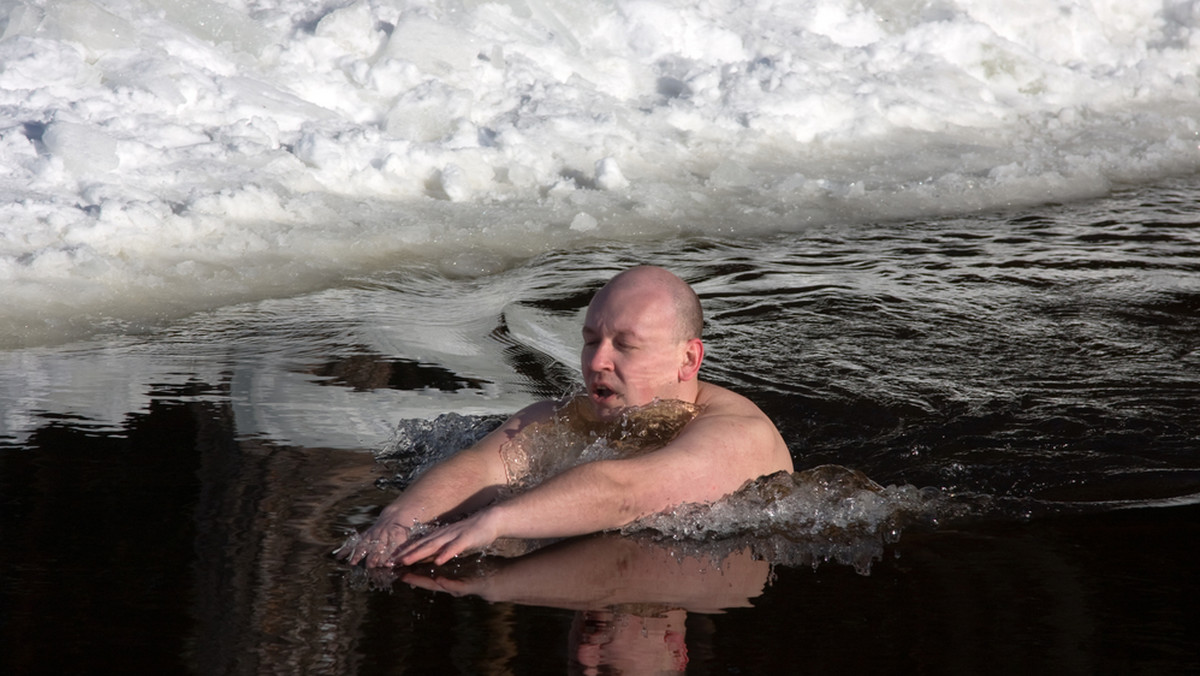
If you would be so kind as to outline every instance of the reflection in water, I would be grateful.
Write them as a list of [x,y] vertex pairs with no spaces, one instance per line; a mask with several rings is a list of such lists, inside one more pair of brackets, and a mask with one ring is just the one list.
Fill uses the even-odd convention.
[[617,607],[680,608],[701,612],[714,612],[749,605],[749,599],[761,594],[771,566],[744,547],[731,550],[727,544],[711,543],[702,551],[683,549],[673,544],[642,537],[599,534],[559,542],[520,557],[506,558],[492,557],[463,559],[438,568],[417,566],[407,569],[382,569],[368,573],[374,587],[395,580],[458,596],[471,595],[488,600],[579,610],[592,610]]
[[579,612],[571,632],[570,651],[573,665],[583,674],[617,673],[621,674],[684,673],[689,662],[686,641],[686,611],[679,609],[668,609],[652,615],[647,615],[611,610]]
[[356,391],[369,391],[383,388],[401,390],[427,390],[432,388],[448,392],[481,391],[487,386],[493,384],[486,381],[457,374],[439,365],[425,364],[415,360],[383,357],[364,345],[350,348],[351,354],[305,369],[308,373],[323,378],[318,383],[326,385],[347,386]]
[[247,441],[213,445],[202,457],[200,498],[196,510],[195,610],[196,632],[190,647],[191,657],[199,673],[260,673],[351,672],[357,624],[362,620],[363,604],[347,596],[336,572],[322,562],[330,546],[330,514],[347,508],[341,501],[347,496],[366,492],[377,467],[370,455],[359,452],[279,448]]
[[643,537],[602,534],[560,542],[526,555],[510,559],[475,559],[440,568],[371,571],[373,585],[385,584],[396,577],[406,584],[455,596],[474,595],[493,603],[512,603],[576,610],[569,637],[572,663],[586,673],[672,673],[683,670],[689,661],[684,629],[688,612],[719,613],[727,609],[745,607],[762,593],[770,575],[770,564],[752,554],[749,547],[728,551],[726,544],[710,543],[703,554]]

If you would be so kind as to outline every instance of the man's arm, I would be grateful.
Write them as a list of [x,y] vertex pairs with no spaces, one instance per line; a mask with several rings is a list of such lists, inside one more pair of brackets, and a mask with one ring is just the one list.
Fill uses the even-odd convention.
[[491,506],[463,520],[440,528],[424,537],[404,544],[396,553],[394,561],[407,566],[430,558],[439,566],[459,554],[482,549],[501,537],[538,539],[570,536],[621,527],[639,518],[689,502],[711,502],[737,490],[748,480],[792,467],[775,426],[753,404],[749,410],[736,403],[725,412],[704,413],[686,427],[675,440],[662,449],[636,458],[599,461],[577,466],[516,497]]
[[703,556],[687,555],[665,544],[609,534],[565,541],[517,558],[501,560],[489,566],[485,574],[470,570],[460,577],[447,577],[443,569],[405,573],[402,582],[434,591],[445,591],[455,595],[474,594],[492,602],[500,601],[581,610],[595,610],[626,603],[658,604],[700,612],[719,612],[723,609],[750,606],[749,600],[760,595],[767,581],[770,565],[766,560],[756,560],[748,548],[731,552],[718,562]]
[[521,429],[529,424],[547,419],[553,414],[554,402],[540,402],[524,409],[472,446],[457,453],[424,473],[394,501],[384,509],[374,525],[360,536],[358,542],[345,558],[352,566],[365,559],[367,567],[391,565],[395,551],[408,541],[411,528],[417,522],[425,523],[436,522],[457,514],[471,512],[488,505],[507,482],[504,465],[500,452],[501,447]]

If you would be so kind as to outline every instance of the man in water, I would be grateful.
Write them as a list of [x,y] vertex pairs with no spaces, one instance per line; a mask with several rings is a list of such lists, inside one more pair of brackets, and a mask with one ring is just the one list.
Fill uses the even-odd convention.
[[[679,400],[697,406],[698,414],[664,447],[635,457],[595,461],[575,466],[518,495],[497,501],[508,480],[501,449],[529,425],[549,420],[556,414],[556,401],[540,402],[525,408],[483,439],[429,470],[390,505],[344,556],[352,565],[364,560],[367,567],[408,565],[431,559],[438,566],[463,553],[482,550],[499,538],[542,539],[565,537],[618,528],[643,517],[686,503],[709,503],[735,491],[749,480],[780,471],[793,471],[790,453],[775,426],[757,406],[737,393],[697,379],[705,349],[701,341],[702,315],[698,297],[686,283],[665,269],[642,265],[618,274],[593,297],[585,317],[581,362],[590,413],[600,419],[614,419],[629,407],[644,406],[656,400]],[[414,523],[444,523],[421,537],[410,537]],[[445,523],[460,513],[468,517]]]

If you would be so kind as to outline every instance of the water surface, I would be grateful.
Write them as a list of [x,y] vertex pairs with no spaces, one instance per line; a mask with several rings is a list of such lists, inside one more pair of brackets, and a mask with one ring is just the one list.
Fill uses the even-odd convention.
[[[1051,667],[1070,673],[1189,673],[1200,667],[1193,610],[1200,598],[1188,551],[1197,534],[1200,481],[1200,186],[1190,177],[1097,200],[948,219],[826,226],[758,238],[680,238],[551,252],[484,276],[457,276],[435,266],[406,265],[302,296],[238,305],[159,322],[121,323],[86,341],[0,352],[0,519],[4,670],[16,673],[114,668],[207,673],[563,673],[600,654],[611,666],[642,649],[619,637],[663,636],[659,647],[687,648],[689,673],[786,673],[833,670],[1006,672]],[[646,562],[644,575],[608,588],[583,585],[496,591],[524,569],[473,560],[411,580],[369,579],[328,556],[349,529],[365,527],[395,489],[374,484],[403,468],[375,460],[374,450],[398,450],[396,432],[448,412],[479,420],[572,387],[581,313],[590,294],[615,271],[640,261],[667,265],[695,284],[709,316],[707,378],[749,394],[777,421],[800,469],[835,463],[885,486],[931,488],[957,507],[868,543],[852,539],[867,566],[848,564],[810,535],[791,533],[790,550],[753,529],[699,542],[616,537],[619,557]],[[605,541],[584,539],[532,561],[566,576],[580,560],[601,566]],[[754,570],[735,597],[714,595],[713,580],[731,570]],[[622,595],[640,580],[675,595],[638,601]],[[419,455],[446,451],[427,444],[409,446]],[[457,433],[433,426],[426,441]]]

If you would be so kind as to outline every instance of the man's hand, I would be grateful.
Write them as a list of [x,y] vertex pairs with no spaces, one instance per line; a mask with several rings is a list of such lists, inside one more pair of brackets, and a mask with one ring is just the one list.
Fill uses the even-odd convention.
[[346,560],[351,566],[365,560],[365,565],[369,568],[384,566],[392,567],[395,552],[409,541],[412,523],[405,524],[399,510],[389,506],[383,512],[374,525],[359,536],[350,548],[344,547],[336,552],[337,557]]
[[622,604],[652,604],[711,613],[730,608],[751,606],[751,600],[761,594],[770,574],[771,563],[758,558],[748,546],[723,553],[719,545],[708,554],[690,554],[673,543],[609,533],[564,540],[515,558],[490,558],[453,565],[450,569],[421,564],[396,573],[403,584],[456,596],[473,595],[491,602],[505,602],[580,610],[596,610]]
[[496,509],[489,508],[457,522],[443,526],[422,537],[407,542],[396,551],[388,565],[400,565],[407,566],[426,561],[431,561],[439,567],[460,554],[479,551],[493,543],[500,534],[496,526]]
[[410,572],[401,576],[401,582],[412,586],[430,591],[447,593],[455,597],[473,595],[489,600],[483,590],[488,587],[489,577],[477,577],[460,579],[443,576],[439,576],[433,571],[422,574]]

